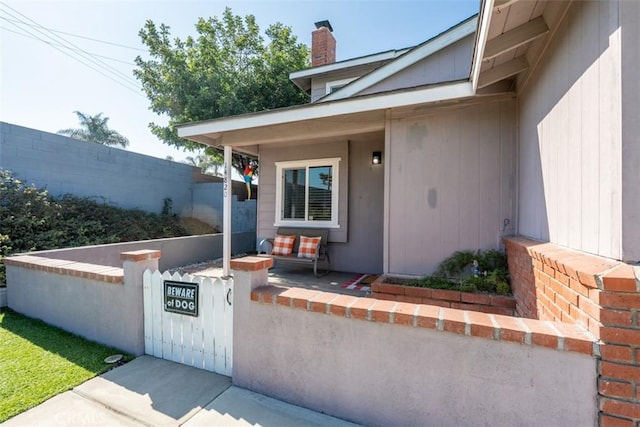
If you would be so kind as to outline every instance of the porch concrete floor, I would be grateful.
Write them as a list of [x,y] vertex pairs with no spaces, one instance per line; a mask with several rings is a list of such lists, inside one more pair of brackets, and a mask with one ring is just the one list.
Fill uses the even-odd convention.
[[[347,289],[342,286],[354,281],[362,275],[360,273],[340,272],[331,272],[318,278],[314,276],[312,268],[298,268],[286,266],[275,266],[269,270],[269,284],[291,288],[292,287],[297,287],[341,294],[363,297],[367,295],[371,286],[361,282],[357,284],[359,289]],[[177,271],[182,274],[187,273],[195,275],[211,277],[222,277],[222,263],[219,259],[210,263],[172,269],[170,271]],[[367,281],[371,280],[371,276],[367,276],[363,281]]]

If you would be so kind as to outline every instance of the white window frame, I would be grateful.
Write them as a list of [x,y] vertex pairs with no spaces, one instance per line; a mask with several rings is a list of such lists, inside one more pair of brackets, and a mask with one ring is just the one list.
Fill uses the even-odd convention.
[[358,78],[359,77],[350,77],[352,78],[348,78],[337,80],[327,82],[325,88],[325,94],[332,94],[331,89],[334,87],[339,86],[338,91],[341,87],[345,86]]
[[[275,226],[287,226],[315,228],[340,228],[338,220],[338,214],[339,190],[340,186],[339,177],[339,168],[340,158],[326,158],[324,159],[316,159],[292,161],[275,162],[276,168],[276,187]],[[283,186],[284,185],[283,176],[285,169],[318,167],[319,166],[332,166],[332,204],[331,221],[318,221],[308,220],[309,191],[306,191],[305,202],[305,219],[299,220],[283,219],[283,199],[284,195]],[[309,173],[305,173],[305,186],[308,190],[309,182]]]

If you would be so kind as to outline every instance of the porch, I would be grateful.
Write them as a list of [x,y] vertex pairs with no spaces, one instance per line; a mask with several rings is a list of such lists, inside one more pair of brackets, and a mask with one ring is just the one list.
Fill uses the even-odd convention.
[[[268,271],[268,284],[280,288],[299,288],[358,297],[365,297],[370,295],[371,289],[371,283],[379,276],[374,274],[332,271],[322,277],[315,277],[311,269],[307,268],[276,265]],[[171,269],[170,273],[188,274],[215,278],[224,277],[222,260],[215,261]]]

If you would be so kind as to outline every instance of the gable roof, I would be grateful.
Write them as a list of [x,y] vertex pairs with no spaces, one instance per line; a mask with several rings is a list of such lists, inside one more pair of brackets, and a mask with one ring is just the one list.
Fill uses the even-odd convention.
[[386,51],[341,61],[297,71],[291,72],[289,76],[290,80],[294,82],[299,88],[306,92],[310,91],[312,78],[320,75],[347,70],[374,64],[383,64],[398,57],[414,47]]
[[416,63],[462,39],[474,33],[476,29],[479,15],[475,15],[446,30],[438,35],[407,51],[400,56],[377,69],[355,80],[336,91],[321,98],[316,102],[323,102],[347,98],[353,96],[366,89],[382,81]]
[[[531,69],[523,69],[525,58],[517,58],[533,48],[532,58],[537,63],[546,45],[565,14],[571,0],[544,3],[516,0],[481,0],[480,13],[394,59],[388,64],[355,81],[335,92],[336,96],[327,96],[319,102],[255,113],[178,125],[178,136],[212,146],[231,145],[248,154],[258,155],[257,144],[281,141],[293,141],[302,138],[319,138],[340,133],[347,135],[360,131],[384,128],[384,112],[390,108],[407,107],[418,108],[444,101],[457,101],[476,96],[503,93],[513,93],[512,77],[530,73]],[[470,75],[468,79],[438,83],[365,95],[358,94],[364,89],[425,58],[445,46],[473,33],[474,29],[476,33]],[[552,8],[550,16],[558,15],[547,28],[534,19],[541,15],[546,6]],[[505,64],[500,62],[501,57],[514,58],[515,62]],[[303,70],[296,76],[301,77],[309,76],[312,70]],[[494,56],[489,60],[485,52],[487,48]],[[346,66],[355,62],[346,61],[335,67]],[[516,8],[519,13],[510,14],[512,8]],[[526,13],[533,6],[535,13]],[[366,61],[365,57],[354,59]],[[498,85],[491,85],[495,82],[503,82]]]

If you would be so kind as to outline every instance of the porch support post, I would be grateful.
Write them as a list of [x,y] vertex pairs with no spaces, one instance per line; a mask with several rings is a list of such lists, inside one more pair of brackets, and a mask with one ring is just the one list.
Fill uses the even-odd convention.
[[231,237],[232,230],[231,226],[232,222],[231,213],[232,183],[231,179],[232,147],[224,145],[224,172],[223,195],[223,276],[227,278],[230,274],[231,246]]

